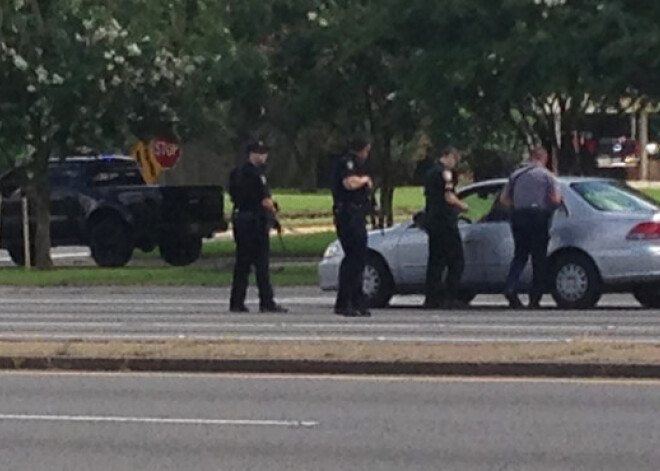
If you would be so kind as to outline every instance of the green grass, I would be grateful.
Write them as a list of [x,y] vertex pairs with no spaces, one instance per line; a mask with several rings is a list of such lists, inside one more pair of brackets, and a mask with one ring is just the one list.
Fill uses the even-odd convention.
[[[0,270],[0,285],[9,286],[96,286],[113,285],[158,286],[226,286],[231,284],[232,273],[228,270],[221,270],[209,268],[186,267],[140,268],[129,268],[108,269],[96,268],[62,268],[48,271],[32,270],[26,270],[22,268],[7,268]],[[284,267],[277,267],[272,270],[272,283],[281,286],[318,285],[318,277],[316,265],[288,265]]]
[[[320,258],[328,245],[337,238],[335,232],[325,232],[305,235],[285,235],[282,237],[284,244],[279,241],[277,237],[271,238],[271,255],[277,257],[316,257]],[[233,256],[235,252],[235,244],[233,240],[216,240],[205,243],[203,249],[203,256],[208,257],[226,257]]]
[[[275,189],[273,193],[274,199],[280,204],[282,220],[288,220],[328,218],[331,214],[332,202],[332,197],[329,190],[319,190],[315,192],[303,193],[295,190],[285,189]],[[423,188],[419,187],[400,187],[395,190],[394,197],[395,214],[412,214],[424,206]],[[227,195],[225,202],[225,206],[229,211],[232,206]]]
[[644,189],[643,192],[649,196],[660,202],[660,189]]

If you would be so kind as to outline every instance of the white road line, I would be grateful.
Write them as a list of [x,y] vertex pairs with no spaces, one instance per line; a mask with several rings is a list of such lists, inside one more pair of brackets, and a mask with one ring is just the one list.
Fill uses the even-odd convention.
[[261,420],[239,419],[211,419],[136,417],[104,416],[47,415],[0,414],[0,421],[39,422],[75,422],[98,423],[114,423],[123,424],[127,423],[140,424],[183,425],[212,426],[249,426],[272,427],[305,428],[312,428],[318,426],[320,423],[316,421],[302,420]]

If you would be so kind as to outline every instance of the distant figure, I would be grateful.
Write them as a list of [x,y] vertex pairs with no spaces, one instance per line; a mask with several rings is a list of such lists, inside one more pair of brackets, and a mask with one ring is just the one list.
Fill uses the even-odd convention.
[[348,317],[367,317],[371,316],[363,290],[363,276],[367,259],[367,238],[366,217],[371,209],[371,199],[370,195],[373,184],[371,177],[367,174],[366,164],[371,148],[370,140],[366,136],[358,135],[351,139],[348,152],[337,161],[333,174],[332,189],[334,205],[333,210],[337,234],[345,255],[340,267],[339,280],[339,287],[334,309],[336,314]]
[[[426,278],[426,295],[424,307],[430,309],[445,308],[449,309],[466,307],[468,305],[458,300],[458,288],[464,268],[464,256],[462,242],[458,226],[459,212],[468,210],[468,206],[456,196],[455,187],[458,180],[455,169],[461,159],[457,149],[449,147],[443,150],[426,175],[424,184],[426,201],[425,229],[428,234],[429,251]],[[443,276],[447,270],[445,282],[443,284]]]
[[269,148],[261,142],[252,142],[247,147],[248,161],[236,168],[230,173],[229,191],[234,207],[232,218],[234,238],[236,243],[236,256],[230,300],[230,312],[245,313],[249,312],[245,302],[249,274],[251,266],[255,266],[261,312],[288,312],[285,308],[275,303],[270,277],[269,261],[270,255],[269,222],[275,215],[277,210],[274,202],[263,170],[268,158]]
[[529,308],[538,308],[545,289],[550,223],[554,209],[561,204],[562,198],[558,183],[554,175],[546,168],[549,158],[548,153],[544,147],[537,147],[532,150],[529,164],[519,169],[512,174],[501,195],[500,202],[504,206],[513,208],[511,226],[515,247],[515,251],[506,283],[504,293],[510,307],[517,309],[522,306],[517,293],[520,276],[531,254],[533,271],[533,285],[530,297]]

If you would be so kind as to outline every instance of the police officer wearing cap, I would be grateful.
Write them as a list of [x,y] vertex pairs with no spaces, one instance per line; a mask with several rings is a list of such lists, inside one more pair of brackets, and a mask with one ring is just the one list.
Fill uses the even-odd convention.
[[234,207],[232,218],[234,239],[236,244],[236,256],[230,301],[230,311],[241,313],[249,312],[245,304],[250,268],[255,267],[261,312],[288,312],[285,308],[275,302],[270,278],[269,261],[270,254],[269,221],[276,213],[276,205],[272,198],[264,171],[268,156],[269,149],[261,140],[247,144],[248,161],[232,170],[230,175],[229,190]]
[[500,203],[506,207],[512,207],[511,227],[515,246],[514,254],[505,288],[505,296],[511,308],[521,308],[521,303],[517,294],[520,276],[531,255],[533,272],[533,284],[530,296],[529,308],[538,308],[545,289],[550,224],[554,210],[561,204],[562,198],[556,177],[546,168],[549,156],[546,149],[540,146],[532,149],[530,162],[512,174],[500,197]]
[[345,255],[340,267],[339,280],[339,287],[335,304],[335,313],[348,317],[367,317],[371,315],[367,305],[367,301],[363,291],[363,274],[367,259],[367,238],[366,217],[371,208],[371,193],[373,182],[367,171],[366,164],[371,148],[370,139],[363,135],[356,135],[350,140],[348,152],[337,161],[332,177],[333,209],[337,234]]
[[[430,309],[467,307],[457,298],[459,285],[464,267],[464,256],[462,242],[458,226],[459,212],[468,210],[468,206],[458,198],[455,192],[456,173],[455,169],[461,159],[457,149],[449,146],[441,151],[440,156],[426,174],[424,183],[426,202],[424,227],[428,234],[429,251],[428,256],[424,307]],[[443,284],[443,277],[446,269],[446,277]]]

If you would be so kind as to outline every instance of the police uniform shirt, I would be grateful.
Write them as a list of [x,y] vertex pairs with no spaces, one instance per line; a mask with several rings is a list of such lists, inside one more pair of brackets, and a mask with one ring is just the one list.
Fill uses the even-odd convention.
[[446,193],[455,191],[454,173],[445,167],[443,163],[438,161],[430,168],[425,177],[425,185],[426,209],[427,213],[432,213],[435,217],[439,216],[453,219],[457,217],[457,212],[450,207],[446,200]]
[[340,158],[335,169],[333,179],[333,196],[336,205],[341,204],[350,204],[361,207],[365,206],[368,201],[368,188],[364,186],[355,190],[348,190],[344,185],[344,180],[349,177],[354,176],[363,176],[367,175],[366,167],[355,154],[349,153]]
[[550,198],[555,192],[559,192],[557,180],[551,172],[545,168],[536,164],[532,163],[514,172],[507,183],[503,191],[513,200],[514,209],[522,209],[535,208],[546,209],[552,206]]
[[271,197],[271,193],[268,184],[263,168],[259,167],[248,161],[244,164],[236,169],[235,180],[229,184],[235,187],[231,192],[236,208],[240,211],[262,212],[262,201],[267,198]]

